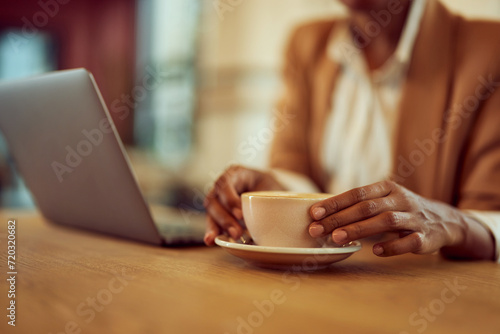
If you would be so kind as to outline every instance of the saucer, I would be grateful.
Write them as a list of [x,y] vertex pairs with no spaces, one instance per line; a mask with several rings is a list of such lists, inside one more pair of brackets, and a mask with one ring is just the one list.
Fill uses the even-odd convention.
[[276,247],[260,246],[253,244],[244,244],[225,235],[221,235],[215,238],[215,243],[223,248],[230,254],[240,258],[251,264],[259,267],[275,269],[301,271],[310,271],[325,268],[336,262],[343,260],[361,249],[361,243],[357,240],[341,246],[332,244],[328,244],[321,248],[306,248]]

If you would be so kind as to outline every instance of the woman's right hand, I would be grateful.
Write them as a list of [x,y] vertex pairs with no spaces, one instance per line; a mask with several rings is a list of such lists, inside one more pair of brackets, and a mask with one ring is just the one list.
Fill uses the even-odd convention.
[[213,187],[207,195],[204,202],[207,213],[207,220],[206,231],[204,239],[206,245],[214,245],[215,237],[225,232],[229,234],[232,238],[237,239],[243,234],[243,228],[239,223],[243,218],[240,195],[244,192],[250,191],[271,190],[284,190],[284,188],[277,182],[273,176],[269,173],[247,168],[242,166],[235,165],[228,168],[216,181]]

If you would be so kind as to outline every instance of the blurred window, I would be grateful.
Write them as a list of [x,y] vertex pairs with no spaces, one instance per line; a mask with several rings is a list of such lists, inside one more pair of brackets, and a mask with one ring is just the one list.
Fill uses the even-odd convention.
[[136,99],[135,136],[136,143],[140,146],[153,149],[165,164],[172,168],[181,168],[190,154],[192,139],[192,123],[193,115],[196,104],[196,49],[199,26],[200,0],[140,0],[138,4],[138,62],[137,81],[140,86],[147,76],[155,73],[155,87],[147,90],[147,94],[140,99]]
[[[24,35],[21,30],[10,29],[8,30],[0,31],[0,80],[12,79],[31,76],[56,69],[56,59],[53,52],[54,48],[52,39],[50,35],[42,33],[38,33],[28,38],[20,38]],[[0,134],[0,187],[1,193],[0,202],[2,207],[33,207],[33,202],[30,195],[23,182],[13,166],[13,162],[4,139]]]
[[19,30],[7,30],[0,33],[0,79],[10,79],[30,76],[36,74],[47,72],[55,69],[56,65],[55,57],[53,53],[53,46],[51,36],[42,32],[28,38],[20,37],[24,34]]

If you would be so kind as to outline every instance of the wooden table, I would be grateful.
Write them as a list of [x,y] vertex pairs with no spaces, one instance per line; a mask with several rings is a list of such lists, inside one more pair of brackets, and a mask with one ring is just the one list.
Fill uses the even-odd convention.
[[[500,333],[500,264],[486,262],[451,262],[434,255],[421,256],[413,254],[383,259],[372,255],[370,245],[365,243],[361,251],[330,269],[311,273],[298,273],[268,270],[252,267],[218,247],[160,248],[53,225],[44,221],[36,212],[0,212],[0,256],[2,275],[0,286],[1,314],[0,333],[237,333]],[[7,279],[7,220],[16,217],[16,328],[7,325],[8,289]]]

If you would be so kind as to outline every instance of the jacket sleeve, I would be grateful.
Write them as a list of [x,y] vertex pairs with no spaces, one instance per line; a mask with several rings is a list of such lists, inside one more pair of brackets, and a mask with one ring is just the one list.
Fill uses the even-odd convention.
[[458,207],[489,230],[495,242],[495,251],[496,261],[500,263],[500,77],[489,76],[482,82],[490,82],[483,87],[483,94],[488,91],[492,94],[485,102],[483,107],[475,122],[474,129],[471,134],[468,147],[465,154],[463,173],[459,188],[459,196]]

